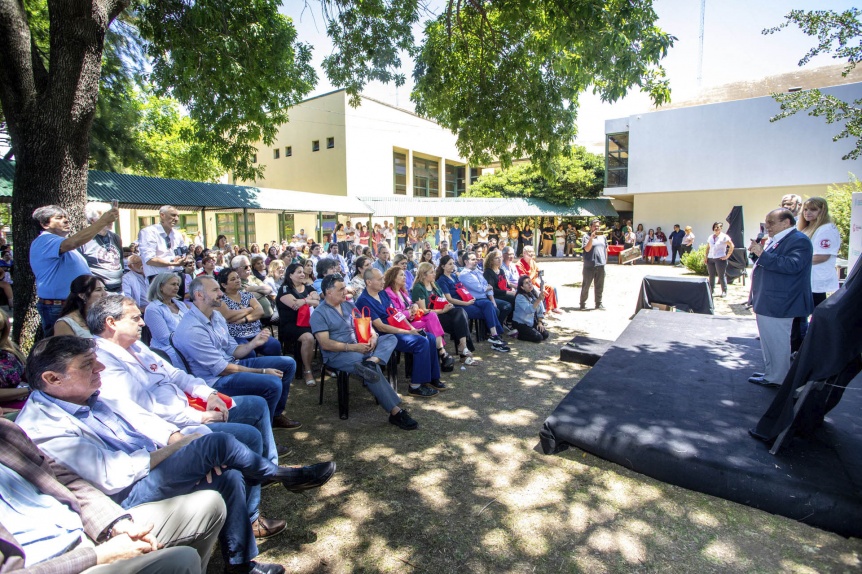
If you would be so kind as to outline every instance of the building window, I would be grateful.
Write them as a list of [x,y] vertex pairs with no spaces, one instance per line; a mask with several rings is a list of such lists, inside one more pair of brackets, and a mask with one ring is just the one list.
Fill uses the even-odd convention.
[[246,244],[245,231],[245,227],[243,219],[243,214],[241,213],[216,213],[216,219],[217,235],[225,235],[229,243],[233,245],[238,245],[246,247],[252,243],[256,242],[255,225],[255,217],[253,213],[249,213],[246,221],[248,228],[248,245]]
[[393,157],[394,165],[393,169],[394,181],[394,194],[399,195],[406,195],[406,183],[407,179],[406,174],[406,154],[394,152]]
[[416,197],[439,197],[439,175],[438,162],[421,158],[413,157],[413,195]]
[[334,147],[334,137],[328,137],[327,140],[327,149],[333,149]]
[[257,154],[253,154],[252,157],[252,163],[257,163]]
[[274,148],[273,153],[273,155],[274,159],[279,159],[280,157],[280,148]]
[[285,149],[285,156],[288,157],[292,156],[292,146],[286,146]]
[[179,228],[183,229],[187,235],[195,235],[199,232],[198,219],[197,214],[187,215],[182,215],[182,213],[179,217]]
[[623,133],[608,134],[606,142],[606,178],[605,187],[609,188],[616,187],[627,187],[627,182],[629,135],[628,131]]
[[282,213],[278,215],[279,221],[279,229],[281,233],[280,240],[285,240],[290,241],[295,233],[295,225],[294,214],[290,213]]
[[482,168],[478,167],[469,167],[470,175],[470,185],[474,184],[480,178],[482,174]]
[[465,189],[465,177],[466,167],[446,164],[445,169],[445,197],[458,197],[464,193]]
[[320,143],[319,140],[314,140],[312,143],[312,151],[315,152],[319,151],[320,147]]
[[157,219],[154,215],[149,217],[138,217],[138,226],[140,230],[151,225],[154,225],[157,221]]

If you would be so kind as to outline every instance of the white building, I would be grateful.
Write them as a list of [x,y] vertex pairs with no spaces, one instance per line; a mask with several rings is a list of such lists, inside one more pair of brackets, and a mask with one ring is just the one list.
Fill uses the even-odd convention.
[[[783,194],[794,193],[803,197],[824,196],[829,185],[848,182],[848,173],[862,175],[862,160],[841,160],[855,145],[855,139],[832,140],[843,127],[803,113],[772,123],[769,119],[779,113],[779,104],[769,95],[758,97],[655,111],[607,121],[605,125],[607,169],[605,195],[630,204],[634,226],[642,222],[646,230],[659,226],[668,233],[674,224],[691,225],[697,238],[695,244],[705,243],[714,221],[723,221],[735,205],[743,205],[746,240],[755,237],[767,212],[778,207]],[[823,88],[824,93],[849,102],[862,97],[862,82]]]

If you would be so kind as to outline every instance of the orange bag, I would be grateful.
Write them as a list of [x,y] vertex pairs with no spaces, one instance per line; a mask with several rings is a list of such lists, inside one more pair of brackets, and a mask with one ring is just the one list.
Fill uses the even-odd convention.
[[352,312],[355,332],[358,343],[369,343],[372,338],[372,321],[369,308],[366,306],[360,311],[358,317],[357,314],[358,309],[354,308]]
[[412,330],[413,328],[403,313],[391,307],[387,309],[388,316],[387,321],[389,325],[398,328],[405,330]]
[[[190,395],[186,393],[187,398],[190,406],[196,410],[204,412],[207,410],[207,401]],[[232,408],[233,404],[232,398],[219,392],[217,394],[220,399],[224,402],[228,409]]]

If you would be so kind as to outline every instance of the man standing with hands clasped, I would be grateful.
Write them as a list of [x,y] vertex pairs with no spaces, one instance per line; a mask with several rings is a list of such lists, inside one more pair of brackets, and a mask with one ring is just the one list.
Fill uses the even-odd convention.
[[753,240],[748,250],[758,258],[753,271],[751,291],[753,307],[756,317],[764,357],[765,369],[763,373],[755,373],[747,380],[752,383],[768,386],[780,386],[790,367],[790,335],[793,318],[807,316],[814,312],[810,281],[813,247],[809,238],[795,228],[796,220],[788,209],[781,208],[772,211],[766,216],[765,228],[769,238],[765,247]]
[[594,302],[596,310],[604,310],[602,299],[605,274],[605,266],[607,262],[607,239],[604,234],[599,233],[600,222],[597,218],[590,221],[590,234],[584,234],[581,241],[584,252],[583,257],[583,276],[580,300],[580,310],[586,310],[586,304],[591,284],[595,282]]

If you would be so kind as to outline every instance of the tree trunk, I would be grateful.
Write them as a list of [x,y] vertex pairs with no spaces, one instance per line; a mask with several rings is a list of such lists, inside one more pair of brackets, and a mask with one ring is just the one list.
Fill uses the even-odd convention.
[[111,22],[128,4],[128,0],[49,0],[50,38],[50,62],[47,66],[41,54],[32,41],[22,2],[14,0],[0,0],[0,98],[15,152],[16,166],[12,206],[13,236],[15,248],[14,287],[15,303],[13,336],[26,350],[32,345],[40,321],[35,306],[36,298],[35,279],[29,264],[31,243],[40,232],[31,219],[32,212],[40,206],[55,204],[68,210],[74,228],[84,226],[83,208],[86,200],[89,135],[98,95],[102,53],[105,35]]

